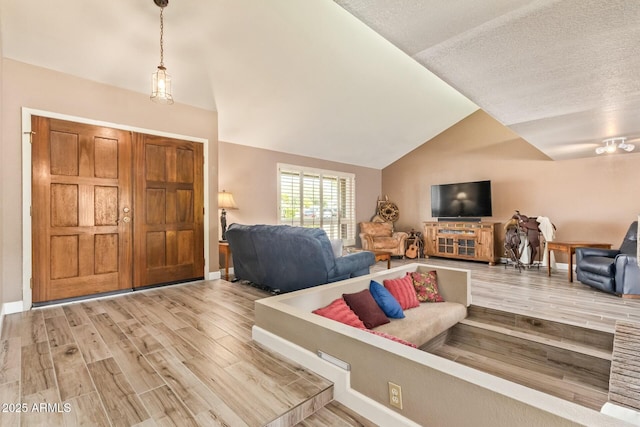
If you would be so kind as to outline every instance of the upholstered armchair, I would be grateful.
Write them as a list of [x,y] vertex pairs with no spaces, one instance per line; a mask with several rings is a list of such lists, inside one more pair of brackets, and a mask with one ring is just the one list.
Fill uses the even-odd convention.
[[640,298],[640,269],[637,259],[638,222],[634,221],[630,226],[619,250],[611,250],[591,248],[576,248],[576,267],[577,279],[583,283],[603,291],[622,295],[624,297],[631,297]]
[[405,243],[408,236],[407,232],[393,232],[393,227],[392,223],[386,222],[360,222],[360,237],[363,249],[371,251],[386,251],[395,256],[404,256],[405,252]]

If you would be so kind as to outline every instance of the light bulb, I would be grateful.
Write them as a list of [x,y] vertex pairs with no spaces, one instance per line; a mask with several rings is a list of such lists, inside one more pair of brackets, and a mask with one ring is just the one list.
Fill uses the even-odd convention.
[[618,147],[628,152],[630,152],[634,150],[635,149],[635,145],[633,144],[621,143]]

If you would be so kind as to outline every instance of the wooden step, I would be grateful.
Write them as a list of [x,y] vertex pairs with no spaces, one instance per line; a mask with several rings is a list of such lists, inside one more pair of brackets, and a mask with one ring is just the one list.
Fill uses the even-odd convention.
[[597,410],[607,401],[613,346],[613,333],[534,317],[530,315],[514,313],[471,305],[468,310],[468,317],[421,349],[479,370],[569,401]]
[[275,419],[264,425],[267,427],[288,427],[296,425],[314,414],[318,411],[322,409],[333,400],[333,385],[332,385],[282,414]]
[[328,426],[337,427],[376,427],[376,424],[337,402],[333,401],[328,404],[295,426],[302,427],[324,427]]
[[513,328],[505,327],[470,319],[463,319],[460,323],[466,325],[495,332],[501,334],[511,336],[525,340],[558,348],[610,361],[612,356],[612,352],[588,345],[582,343],[578,343],[572,340],[562,339],[549,335],[526,332]]
[[609,331],[597,330],[560,322],[548,320],[527,315],[503,311],[490,308],[471,305],[468,310],[468,316],[466,321],[473,322],[474,326],[481,327],[480,323],[494,326],[506,329],[524,334],[522,337],[529,337],[533,340],[537,340],[551,345],[555,345],[576,351],[585,352],[595,356],[608,354],[609,360],[613,349],[613,333]]
[[476,353],[520,368],[535,373],[547,375],[595,387],[604,391],[608,390],[609,377],[611,362],[610,360],[592,356],[518,337],[486,329],[460,323],[451,329],[446,344]]
[[463,349],[457,346],[445,344],[432,353],[436,355],[522,385],[598,411],[607,400],[607,391],[573,381],[567,378],[563,378],[531,371],[505,362],[503,358],[495,359],[485,355],[481,355],[474,351]]

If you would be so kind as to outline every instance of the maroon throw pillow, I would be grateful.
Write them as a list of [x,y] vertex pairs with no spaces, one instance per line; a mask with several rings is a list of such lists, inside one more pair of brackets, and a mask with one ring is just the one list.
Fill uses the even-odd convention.
[[389,323],[390,321],[376,302],[368,288],[359,292],[350,294],[343,294],[343,298],[347,304],[363,322],[366,328],[370,329],[383,324]]
[[410,273],[418,300],[421,302],[444,302],[444,300],[439,293],[437,278],[437,271],[429,271],[428,273],[414,272]]
[[392,295],[400,304],[403,310],[411,308],[418,307],[420,303],[418,301],[411,277],[408,274],[403,277],[398,279],[387,279],[383,281],[384,288],[387,288]]
[[328,305],[319,309],[313,310],[313,313],[357,328],[365,328],[364,324],[346,303],[343,298],[338,298]]

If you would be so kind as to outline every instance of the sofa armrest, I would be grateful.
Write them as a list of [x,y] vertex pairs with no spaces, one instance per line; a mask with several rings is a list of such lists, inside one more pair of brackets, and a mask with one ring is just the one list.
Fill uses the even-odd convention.
[[362,249],[367,250],[373,250],[374,247],[373,238],[371,235],[364,233],[359,233],[360,239],[361,239]]
[[393,232],[392,237],[397,238],[395,239],[400,239],[404,241],[408,237],[408,233],[404,232]]
[[391,236],[397,239],[399,243],[399,248],[401,248],[403,253],[404,253],[406,239],[408,238],[408,233],[404,232],[394,232]]
[[625,254],[620,254],[616,256],[615,263],[615,292],[624,295],[640,295],[640,267],[638,266],[637,257]]
[[576,265],[585,257],[595,256],[604,257],[614,258],[615,256],[619,254],[619,250],[607,249],[595,248],[579,247],[575,249],[576,259]]
[[335,277],[339,277],[344,275],[351,276],[353,272],[358,272],[359,270],[368,269],[371,265],[375,264],[375,257],[373,253],[368,251],[361,251],[343,256],[335,259],[336,269]]

